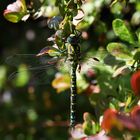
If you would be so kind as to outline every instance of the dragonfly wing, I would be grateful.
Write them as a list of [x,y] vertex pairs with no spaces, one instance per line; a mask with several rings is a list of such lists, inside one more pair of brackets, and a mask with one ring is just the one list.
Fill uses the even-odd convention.
[[78,71],[85,73],[86,72],[90,69],[100,67],[98,66],[102,66],[105,64],[98,59],[93,57],[94,58],[87,58],[85,59],[81,62],[80,63],[78,69],[79,67]]
[[17,54],[10,56],[6,59],[6,63],[13,66],[17,67],[22,64],[26,64],[27,68],[30,69],[42,69],[47,66],[50,65],[55,65],[59,59],[60,58],[53,57],[47,56],[49,55],[40,56],[36,56],[36,54]]
[[46,84],[47,81],[49,81],[48,78],[51,72],[49,73],[48,74],[50,68],[52,72],[56,67],[56,63],[62,58],[51,57],[47,55],[40,56],[36,56],[36,54],[16,54],[11,56],[6,59],[6,63],[13,66],[20,68],[21,65],[24,64],[26,65],[25,69],[19,70],[15,72],[14,72],[9,76],[9,80],[16,80],[16,76],[17,77],[20,75],[18,74],[23,74],[26,72],[24,71],[29,71],[30,75],[31,82],[33,85],[40,84]]
[[50,67],[49,67],[45,70],[37,71],[33,71],[30,82],[31,85],[45,85],[43,84],[47,85],[45,84],[49,85],[48,84],[50,85],[52,80],[54,79],[55,74],[57,70],[56,71],[56,67],[52,66]]
[[30,76],[29,85],[37,85],[50,84],[51,79],[52,81],[51,77],[53,77],[52,74],[53,76],[56,71],[56,69],[55,65],[48,65],[44,67],[42,68],[44,69],[33,68],[35,69],[27,69],[19,71],[16,71],[9,75],[11,76],[7,77],[9,78],[7,79],[11,81],[12,80],[16,82],[18,78],[19,75],[24,75],[27,71],[29,75],[27,76]]
[[60,71],[65,72],[69,72],[71,67],[70,61],[65,58],[66,59],[62,59],[58,62],[57,67]]

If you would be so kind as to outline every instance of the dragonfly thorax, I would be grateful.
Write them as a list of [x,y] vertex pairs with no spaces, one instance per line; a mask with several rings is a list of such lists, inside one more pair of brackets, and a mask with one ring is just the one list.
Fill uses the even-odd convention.
[[73,46],[75,46],[79,44],[80,40],[79,36],[77,36],[73,34],[72,34],[67,38],[67,42]]

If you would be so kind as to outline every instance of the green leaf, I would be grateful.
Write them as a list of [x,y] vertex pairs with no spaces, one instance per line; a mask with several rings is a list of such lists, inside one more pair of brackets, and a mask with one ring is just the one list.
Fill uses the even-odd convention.
[[129,29],[126,25],[123,20],[119,19],[115,19],[113,22],[113,29],[115,33],[119,38],[132,44],[134,44],[135,40],[134,42],[134,37],[132,33],[131,33]]
[[56,77],[52,82],[52,87],[56,89],[57,90],[57,94],[58,93],[62,92],[70,88],[70,79],[69,75],[65,74],[66,75],[62,75],[56,76]]
[[140,59],[140,51],[137,51],[134,56],[134,60],[139,61]]
[[114,43],[109,43],[107,46],[107,51],[113,55],[114,56],[121,59],[131,59],[131,54],[126,45],[125,45],[121,43],[117,43],[113,42]]
[[26,12],[27,10],[26,4],[25,0],[21,0],[22,6],[22,12]]
[[93,124],[91,115],[87,112],[86,111],[83,115],[84,122],[83,125],[83,130],[86,135],[91,135],[93,133],[92,130]]
[[77,85],[78,89],[77,92],[80,93],[81,93],[86,90],[89,85],[90,84],[86,82],[84,76],[80,75],[82,74],[77,72]]
[[126,65],[122,66],[118,68],[117,68],[113,74],[113,78],[114,78],[121,75],[126,75],[131,72],[130,67]]
[[24,15],[20,14],[22,13],[15,12],[11,12],[13,13],[8,13],[4,14],[4,16],[7,20],[11,22],[16,23],[20,21]]
[[139,45],[140,43],[140,31],[139,28],[136,32],[136,33],[138,40]]
[[128,0],[115,0],[111,3],[110,7],[114,6],[117,2],[122,2],[120,3],[124,4],[124,6],[126,6],[128,2]]
[[18,1],[11,3],[13,4],[9,4],[6,9],[5,11],[4,9],[4,14],[3,14],[6,19],[11,22],[16,23],[20,21],[20,19],[21,21],[23,17],[28,14],[26,5],[25,0],[16,0]]
[[129,107],[130,103],[131,105],[132,100],[132,96],[128,96],[127,100],[126,101],[125,106],[126,108]]

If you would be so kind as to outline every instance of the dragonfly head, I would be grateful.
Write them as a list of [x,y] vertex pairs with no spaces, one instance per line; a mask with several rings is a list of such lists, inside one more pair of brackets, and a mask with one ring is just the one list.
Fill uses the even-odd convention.
[[76,36],[75,34],[69,34],[71,35],[67,38],[67,42],[71,44],[72,46],[77,45],[79,44],[80,40],[80,36]]

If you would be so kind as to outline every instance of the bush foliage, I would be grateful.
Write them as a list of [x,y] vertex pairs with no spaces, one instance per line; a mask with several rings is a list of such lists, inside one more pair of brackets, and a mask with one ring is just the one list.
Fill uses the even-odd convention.
[[[0,98],[0,139],[5,140],[43,140],[47,139],[52,140],[63,140],[67,139],[92,140],[96,139],[103,140],[113,140],[118,139],[125,140],[140,139],[140,117],[139,113],[140,109],[139,103],[140,89],[140,51],[139,47],[140,43],[140,1],[136,0],[46,0],[17,0],[12,3],[7,0],[2,2],[1,11],[3,11],[3,17],[0,23],[2,28],[0,36],[1,52],[0,79],[0,87],[1,91]],[[47,66],[42,69],[40,64],[36,58],[31,56],[34,54],[42,55],[42,53],[48,55],[53,58],[62,54],[67,48],[67,43],[75,44],[69,37],[74,34],[78,36],[76,41],[78,40],[81,50],[81,59],[79,73],[77,70],[77,90],[78,94],[77,103],[77,124],[74,130],[69,130],[69,107],[70,103],[69,99],[70,91],[70,77],[69,73],[70,65],[67,63],[60,63],[66,60],[61,60],[55,65]],[[14,54],[22,54],[17,57],[14,57]],[[31,57],[24,59],[26,54]]]

